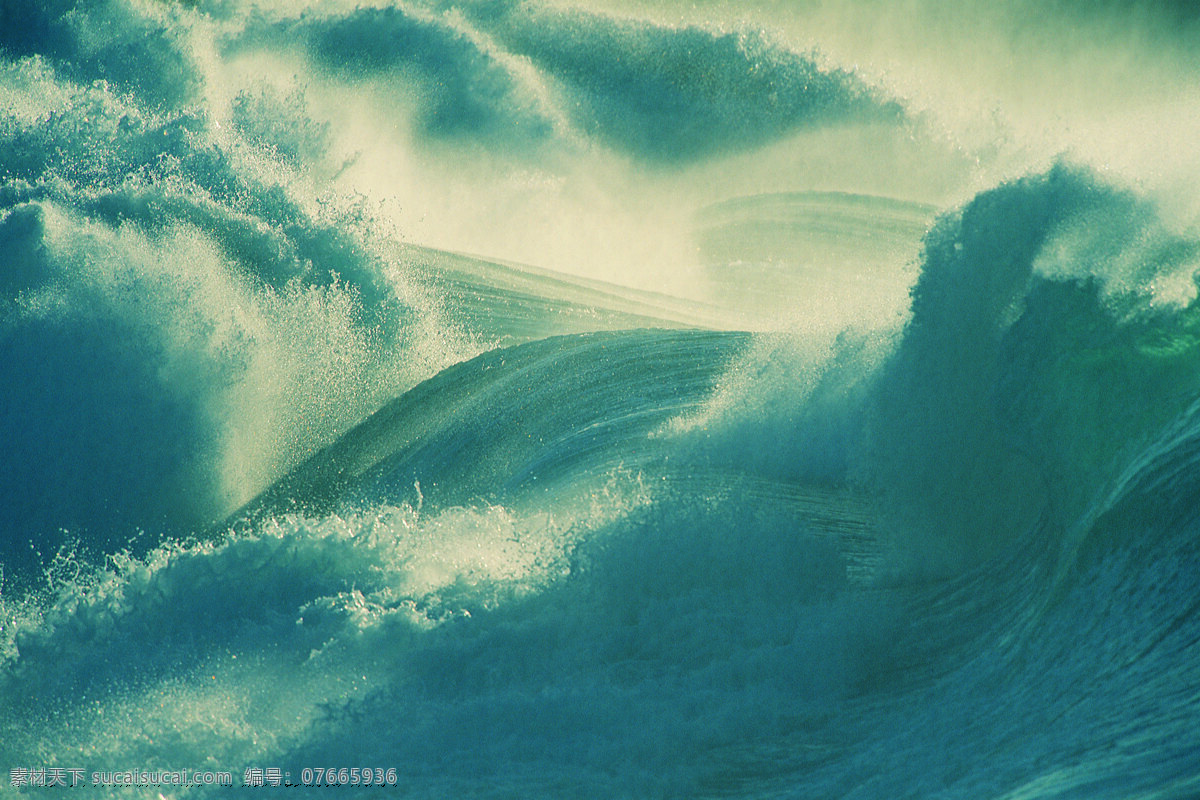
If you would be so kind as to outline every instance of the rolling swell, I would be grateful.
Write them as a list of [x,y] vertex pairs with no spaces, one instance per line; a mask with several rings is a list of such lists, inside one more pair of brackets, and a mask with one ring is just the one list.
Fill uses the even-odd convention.
[[[433,510],[476,503],[519,504],[522,493],[574,484],[576,491],[619,467],[635,472],[663,458],[649,436],[673,417],[699,409],[727,364],[746,344],[746,334],[699,331],[644,330],[556,337],[490,352],[451,367],[391,402],[236,514],[234,524],[250,524],[284,512],[327,513],[347,505],[371,507],[380,503],[409,502]],[[569,381],[556,380],[563,373],[573,376]]]
[[498,13],[492,4],[472,10],[482,28],[541,68],[565,93],[577,125],[628,152],[657,161],[674,162],[755,146],[801,129],[857,121],[894,121],[904,118],[899,104],[858,81],[851,73],[819,67],[814,59],[778,48],[752,31],[716,33],[698,28],[669,28],[578,11],[522,13]]

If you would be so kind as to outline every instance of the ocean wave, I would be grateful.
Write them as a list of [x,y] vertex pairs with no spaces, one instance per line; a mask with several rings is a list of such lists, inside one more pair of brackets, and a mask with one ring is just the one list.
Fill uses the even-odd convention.
[[552,82],[565,88],[565,106],[580,126],[642,158],[670,162],[761,145],[798,129],[856,122],[903,119],[900,104],[858,81],[851,72],[821,67],[815,58],[780,48],[754,31],[711,31],[696,27],[666,27],[575,11],[503,13],[490,4],[481,11],[470,10],[485,31],[537,65]]
[[1151,203],[1099,181],[1085,170],[1063,166],[984,192],[928,235],[922,273],[913,291],[912,317],[893,358],[878,378],[871,468],[899,507],[924,517],[903,524],[931,531],[949,547],[990,547],[982,538],[1021,535],[1040,506],[1051,506],[1057,525],[1069,526],[1172,419],[1189,407],[1196,392],[1193,323],[1196,292],[1190,277],[1197,240],[1168,230],[1156,217]]
[[[397,797],[1191,797],[1197,794],[1197,503],[1199,246],[1187,138],[1196,104],[1188,18],[1166,6],[1048,7],[1014,22],[1029,4],[886,10],[879,4],[725,6],[427,2],[251,4],[235,0],[0,3],[0,760],[10,765],[9,788],[40,770],[209,769],[303,779],[306,767],[395,769]],[[198,786],[162,788],[164,798],[217,796]],[[1096,99],[1111,125],[1080,110]]]

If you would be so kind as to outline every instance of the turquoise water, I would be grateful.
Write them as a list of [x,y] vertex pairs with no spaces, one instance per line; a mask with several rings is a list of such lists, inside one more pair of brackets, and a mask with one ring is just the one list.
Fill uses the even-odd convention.
[[1200,392],[1197,16],[1182,4],[886,4],[394,3],[0,2],[0,766],[0,796],[43,795],[55,777],[105,796],[207,798],[242,792],[428,798],[1189,798],[1200,796]]

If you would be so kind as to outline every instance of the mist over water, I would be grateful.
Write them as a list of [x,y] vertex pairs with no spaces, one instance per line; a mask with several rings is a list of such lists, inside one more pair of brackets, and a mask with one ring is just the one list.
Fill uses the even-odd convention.
[[[254,2],[238,0],[0,1],[0,764],[10,765],[0,794],[39,794],[47,772],[227,771],[235,788],[274,776],[300,796],[328,793],[306,769],[380,768],[386,788],[335,777],[346,796],[591,798],[718,797],[1190,798],[1200,793],[1197,581],[1200,427],[1199,27],[1190,5],[1165,3],[686,2]],[[161,784],[93,789],[123,796],[220,797],[231,788]]]

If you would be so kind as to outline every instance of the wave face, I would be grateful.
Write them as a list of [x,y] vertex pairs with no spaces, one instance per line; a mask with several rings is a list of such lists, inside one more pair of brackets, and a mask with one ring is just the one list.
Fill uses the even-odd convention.
[[295,794],[427,798],[1192,798],[1200,794],[1200,234],[1197,16],[1182,4],[790,4],[499,2],[259,3],[237,0],[0,1],[0,748],[5,794],[38,793],[48,774],[91,785],[134,771],[116,797],[223,798],[229,788],[163,779],[163,773],[228,772],[233,786],[296,783]]

